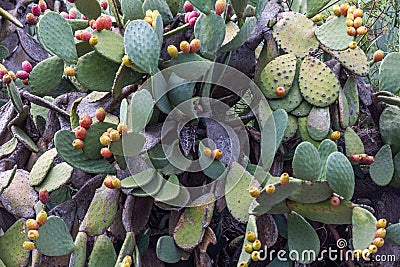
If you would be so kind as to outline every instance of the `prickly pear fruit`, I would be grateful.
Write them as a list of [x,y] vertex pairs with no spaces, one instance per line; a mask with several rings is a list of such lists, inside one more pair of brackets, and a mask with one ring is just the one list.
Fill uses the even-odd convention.
[[96,119],[101,122],[103,122],[105,120],[106,114],[106,110],[105,112],[104,108],[100,107],[101,108],[96,109],[95,114]]
[[24,241],[23,243],[23,247],[25,250],[29,250],[30,251],[34,249],[35,249],[35,244],[33,242],[29,241]]
[[69,66],[68,66],[66,67],[65,67],[64,71],[67,76],[75,76],[76,74],[76,72],[74,68]]
[[180,49],[183,53],[187,54],[190,53],[190,44],[186,41],[182,41],[180,44]]
[[82,149],[84,146],[84,142],[80,139],[75,139],[72,143],[73,148],[76,149]]
[[23,61],[21,65],[23,70],[29,73],[31,72],[33,67],[32,67],[31,63],[27,61]]
[[376,238],[373,240],[373,244],[379,248],[383,246],[384,244],[384,239],[382,238]]
[[215,10],[216,14],[221,15],[223,13],[224,13],[226,6],[226,1],[224,0],[217,0],[215,4]]
[[89,42],[90,45],[93,46],[97,45],[98,41],[98,37],[94,35],[90,37]]
[[187,13],[188,12],[192,12],[194,10],[194,6],[188,1],[185,2],[183,7],[185,12]]
[[340,7],[340,11],[341,15],[346,16],[349,8],[349,4],[347,3],[343,3]]
[[335,131],[333,133],[332,131],[330,138],[332,139],[330,140],[336,141],[340,139],[341,135],[339,131]]
[[340,200],[337,196],[333,196],[332,198],[331,196],[330,203],[332,206],[336,206],[340,205]]
[[333,7],[333,12],[335,15],[336,16],[341,16],[340,6],[336,4],[337,5],[333,5],[333,6],[332,9]]
[[109,136],[103,134],[100,138],[100,143],[105,146],[109,146],[111,142],[111,140]]
[[280,177],[280,184],[285,185],[287,185],[289,182],[289,174],[287,173],[283,173]]
[[26,20],[27,24],[34,25],[37,23],[37,19],[34,14],[30,13],[27,13],[26,18]]
[[376,224],[376,227],[377,229],[382,228],[386,228],[387,224],[387,220],[385,219],[379,219]]
[[112,180],[114,179],[110,176],[106,176],[106,177],[103,182],[104,185],[108,188],[113,189]]
[[358,27],[356,31],[358,35],[365,35],[367,32],[367,28],[365,26],[362,26]]
[[80,126],[78,126],[75,130],[75,135],[77,139],[85,140],[84,139],[86,138],[87,132],[85,128]]
[[20,71],[17,71],[16,75],[19,79],[24,80],[29,78],[29,73],[23,70],[18,70]]
[[249,190],[250,195],[254,198],[258,198],[259,197],[261,193],[259,189],[255,187],[251,187]]
[[253,252],[253,248],[252,245],[249,244],[245,244],[244,247],[245,252],[249,254],[251,254]]
[[84,128],[87,129],[89,129],[92,123],[92,119],[88,114],[84,113],[85,114],[80,115],[79,120],[79,125]]
[[174,45],[169,45],[167,48],[168,55],[172,58],[176,58],[178,55],[178,50],[176,46]]
[[373,60],[374,62],[378,62],[382,60],[384,57],[384,51],[380,50],[376,50],[378,51],[374,52],[373,56]]
[[239,265],[239,267],[248,267],[248,266],[247,262],[241,262]]
[[121,188],[121,183],[120,179],[116,178],[113,178],[112,180],[112,184],[113,188],[117,189]]
[[282,97],[285,96],[286,92],[286,90],[282,87],[277,87],[275,91],[275,93],[278,97]]
[[251,255],[251,259],[254,261],[258,261],[260,257],[260,255],[258,251],[253,251]]
[[190,43],[190,52],[193,53],[197,53],[200,49],[201,43],[199,39],[193,39]]
[[254,242],[256,240],[256,236],[254,232],[250,231],[246,233],[246,240],[250,242]]
[[274,185],[273,184],[269,184],[266,188],[266,193],[269,194],[273,194],[275,191],[276,190]]
[[47,221],[47,213],[43,210],[41,210],[37,215],[36,220],[39,225],[44,225]]
[[110,133],[110,139],[113,141],[118,141],[120,138],[120,132],[119,134],[118,130],[114,130],[114,128]]
[[378,251],[378,247],[377,246],[372,244],[372,245],[369,246],[368,249],[370,252],[374,254],[375,253]]
[[26,228],[30,230],[37,230],[39,227],[39,225],[36,220],[32,219],[28,219],[25,223]]
[[353,27],[348,27],[346,31],[349,36],[355,36],[357,34],[357,30]]
[[133,63],[128,56],[129,55],[124,55],[124,57],[122,59],[123,62],[126,67],[132,67],[133,65]]
[[349,43],[349,48],[352,49],[356,49],[357,47],[357,43],[354,41],[353,41]]
[[33,15],[37,16],[41,15],[41,9],[39,5],[37,4],[33,4],[31,8],[31,13],[32,11]]
[[261,246],[261,241],[257,239],[257,240],[254,241],[252,247],[254,248],[252,249],[256,251],[260,250]]
[[354,10],[353,14],[354,18],[356,18],[361,17],[362,19],[363,11],[363,10],[359,8],[355,9],[357,10]]
[[386,236],[386,230],[383,228],[379,228],[375,233],[375,238],[385,238]]
[[109,148],[105,147],[106,148],[101,148],[100,152],[102,156],[106,158],[110,158],[112,155],[112,153]]
[[104,10],[106,10],[108,6],[108,4],[107,0],[101,0],[100,3],[101,8]]
[[38,4],[42,12],[45,12],[47,8],[47,5],[45,1],[43,0],[39,0],[39,3]]
[[29,239],[33,241],[38,239],[39,237],[39,232],[36,230],[29,230],[27,235]]
[[48,202],[49,198],[49,193],[46,188],[42,188],[39,192],[39,200],[44,204],[46,204]]
[[318,22],[322,20],[323,19],[323,15],[320,13],[311,18],[312,21],[314,22]]
[[125,134],[128,132],[128,128],[126,124],[122,123],[119,123],[117,127],[117,131],[118,131],[120,135]]
[[363,25],[363,21],[362,18],[358,17],[359,18],[355,18],[354,21],[354,27],[357,28],[362,26]]
[[212,157],[215,159],[219,159],[221,158],[223,154],[222,150],[218,149],[216,149],[212,151]]
[[11,79],[15,81],[17,77],[13,71],[8,71],[8,75],[9,75]]
[[123,264],[127,264],[131,265],[132,263],[132,257],[128,255],[126,256],[125,256],[122,262]]

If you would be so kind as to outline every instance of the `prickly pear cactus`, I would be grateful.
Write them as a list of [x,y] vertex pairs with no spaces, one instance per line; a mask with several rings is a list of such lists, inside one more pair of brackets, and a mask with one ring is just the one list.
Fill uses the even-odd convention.
[[13,224],[4,234],[5,235],[0,236],[0,248],[2,252],[0,255],[0,260],[7,266],[21,266],[19,265],[25,266],[28,262],[29,257],[29,253],[22,247],[23,242],[26,241],[26,236],[24,232],[23,232],[25,221],[26,220],[20,219]]

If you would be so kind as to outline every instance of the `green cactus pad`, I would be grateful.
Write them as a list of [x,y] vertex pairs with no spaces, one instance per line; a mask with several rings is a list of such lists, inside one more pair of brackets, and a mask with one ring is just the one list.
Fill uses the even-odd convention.
[[122,62],[122,58],[124,55],[124,40],[122,36],[116,33],[106,30],[101,31],[93,31],[92,34],[93,36],[97,36],[99,42],[93,47],[95,51],[99,54],[112,61],[119,64]]
[[309,142],[309,143],[313,144],[316,148],[319,147],[320,143],[321,142],[316,141],[310,137],[310,136],[307,129],[307,117],[300,117],[299,119],[298,117],[299,131],[300,135],[303,141]]
[[22,245],[24,241],[27,241],[26,236],[23,230],[25,222],[22,218],[13,224],[5,233],[4,235],[0,237],[0,251],[3,251],[0,255],[0,260],[7,266],[27,266],[30,253],[25,250]]
[[[258,232],[256,220],[256,216],[252,215],[249,215],[248,222],[246,228],[246,233],[251,232],[253,232],[255,235],[257,239],[258,237]],[[253,243],[248,241],[249,240],[245,239],[244,240],[241,253],[238,261],[238,265],[237,266],[240,267],[239,264],[242,262],[250,263],[251,259],[251,254],[247,253],[244,249],[244,245],[246,244],[253,245]]]
[[12,153],[16,148],[18,144],[18,140],[17,139],[13,137],[8,141],[2,145],[0,147],[0,157],[3,157],[8,155]]
[[191,207],[188,207],[181,216],[174,230],[173,236],[177,246],[185,250],[193,249],[202,241],[204,234],[205,229],[209,224],[213,213],[215,197],[213,194],[209,193],[202,196],[191,203]]
[[157,15],[155,19],[155,23],[154,30],[157,35],[157,37],[160,43],[163,43],[163,39],[164,29],[162,17],[161,15]]
[[98,91],[107,92],[111,90],[116,72],[118,71],[119,65],[109,60],[104,57],[93,51],[84,55],[85,56],[80,57],[78,63],[76,67],[76,79],[84,86],[88,88],[93,91]]
[[46,95],[48,93],[53,91],[61,82],[64,71],[64,63],[62,59],[57,56],[53,56],[37,64],[33,69],[29,76],[29,84],[32,89],[33,93],[42,96]]
[[230,2],[235,13],[238,17],[242,17],[243,15],[243,13],[248,3],[248,0],[232,0]]
[[181,258],[183,256],[184,252],[181,248],[177,247],[174,241],[174,238],[170,236],[163,236],[158,239],[157,243],[156,252],[158,259],[159,259],[164,262],[169,263],[177,263]]
[[382,91],[387,91],[396,94],[400,91],[400,87],[398,86],[400,83],[399,79],[400,79],[399,75],[397,75],[398,67],[400,64],[400,53],[396,52],[391,52],[393,53],[390,53],[385,57],[381,63],[379,71],[379,90]]
[[61,218],[57,216],[49,216],[46,223],[39,227],[39,238],[35,242],[36,247],[38,251],[44,255],[49,256],[58,256],[65,255],[73,251],[74,247],[74,243],[70,234],[67,226]]
[[54,160],[57,155],[57,152],[55,148],[54,148],[47,151],[40,156],[33,166],[31,171],[30,174],[29,182],[30,186],[37,186],[41,184],[46,177],[47,174]]
[[393,158],[394,168],[394,174],[391,182],[390,185],[396,188],[400,188],[400,153],[399,153]]
[[141,0],[121,0],[121,6],[122,12],[124,15],[124,21],[134,20],[138,19],[142,19],[145,17],[145,13],[144,15],[142,7],[143,4]]
[[131,68],[126,67],[124,64],[121,64],[118,70],[115,78],[113,83],[112,92],[114,98],[117,98],[120,94],[125,86],[133,84],[137,84],[140,79],[142,78],[142,74],[139,73],[135,71]]
[[248,210],[251,203],[255,199],[248,194],[249,187],[254,178],[251,174],[249,174],[239,163],[233,162],[227,174],[225,185],[225,197],[228,208],[230,212],[234,218],[241,222],[246,222],[248,218]]
[[257,20],[255,17],[251,17],[246,19],[245,23],[240,30],[231,41],[222,46],[220,51],[223,52],[233,51],[237,49],[243,45],[248,39],[253,31],[254,28],[256,24]]
[[11,131],[15,138],[17,138],[19,142],[20,142],[27,148],[31,151],[35,153],[39,152],[39,149],[33,140],[20,128],[14,125],[11,126]]
[[98,18],[101,14],[101,8],[98,1],[96,0],[75,0],[75,4],[76,8],[90,20],[90,19],[94,19]]
[[154,197],[156,201],[163,202],[168,202],[178,197],[180,192],[180,186],[178,177],[175,175],[171,175],[168,180],[164,184],[161,189]]
[[[320,250],[320,242],[317,234],[313,227],[299,214],[293,211],[288,214],[287,224],[288,228],[288,245],[289,251],[297,251],[298,253],[296,260],[300,263],[306,264],[315,261],[318,254]],[[304,252],[315,251],[314,257],[311,256],[314,254],[303,253]]]
[[70,266],[77,267],[84,267],[86,262],[86,254],[87,238],[87,234],[84,232],[78,232],[78,233],[75,239],[74,246],[75,247],[70,259]]
[[56,55],[68,63],[76,63],[78,59],[77,53],[75,45],[74,36],[72,29],[68,22],[59,14],[55,12],[51,11],[52,12],[46,12],[40,20],[38,27],[38,39],[40,43],[47,52],[53,55]]
[[315,146],[308,142],[303,142],[296,148],[292,164],[293,168],[294,175],[298,178],[304,180],[315,181],[318,179],[320,172],[320,156]]
[[17,166],[13,166],[15,167],[11,170],[6,171],[1,173],[0,176],[0,196],[6,188],[10,185],[14,178],[17,171]]
[[24,109],[21,97],[15,84],[14,81],[10,81],[12,82],[7,86],[7,91],[14,107],[20,115],[24,113]]
[[364,154],[364,146],[359,136],[355,133],[353,129],[349,127],[350,128],[347,128],[344,134],[345,144],[346,152],[346,156],[350,159],[352,155],[359,154]]
[[291,54],[286,54],[281,56],[280,56],[268,63],[266,67],[262,70],[260,78],[260,88],[264,95],[269,99],[274,99],[281,98],[276,95],[276,88],[281,87],[285,88],[287,94],[290,92],[294,79],[296,71],[296,57]]
[[349,123],[350,113],[349,105],[347,99],[347,98],[344,93],[343,90],[340,90],[338,100],[338,101],[339,120],[341,128],[345,128],[349,127]]
[[289,114],[288,117],[288,121],[283,140],[283,142],[287,142],[288,141],[295,136],[296,133],[299,127],[298,124],[298,119],[294,116]]
[[339,16],[341,17],[336,17],[318,27],[315,33],[316,37],[322,44],[330,49],[334,50],[338,50],[338,51],[347,49],[350,42],[354,40],[354,36],[349,36],[347,33],[346,16]]
[[105,147],[100,143],[100,138],[103,133],[107,131],[108,128],[116,128],[116,125],[111,123],[103,122],[95,122],[97,123],[93,123],[87,131],[87,134],[84,143],[83,151],[86,158],[90,160],[101,159],[102,157],[100,153],[101,148]]
[[170,23],[173,19],[173,16],[167,3],[165,2],[167,1],[159,0],[145,0],[143,3],[143,10],[144,14],[147,10],[158,10],[160,14],[162,17],[162,21],[166,24]]
[[362,250],[367,248],[371,244],[374,239],[374,237],[376,230],[376,226],[377,220],[372,213],[365,209],[361,207],[355,207],[353,210],[352,220],[352,224],[353,242],[352,242],[354,250],[358,250],[358,249]]
[[325,107],[335,102],[339,94],[340,86],[339,81],[327,65],[316,58],[308,57],[303,60],[301,65],[299,82],[300,84],[300,90],[304,99],[312,105],[320,107]]
[[132,195],[140,197],[152,196],[153,197],[158,194],[161,189],[163,185],[164,179],[162,175],[157,172],[156,173],[152,180],[147,184],[139,188],[134,189],[131,193]]
[[85,157],[83,150],[79,149],[75,150],[72,146],[72,143],[75,138],[75,134],[67,130],[61,130],[56,133],[54,140],[57,151],[60,157],[69,164],[75,168],[86,172],[95,174],[100,173],[115,174],[116,170],[113,166],[104,159],[92,160]]
[[74,168],[64,162],[53,167],[47,175],[45,179],[40,185],[35,188],[38,192],[42,189],[47,189],[48,193],[58,189],[67,183],[71,177],[73,169]]
[[297,117],[303,117],[308,116],[312,108],[312,105],[307,102],[308,101],[303,100],[298,107],[291,111],[291,114]]
[[329,3],[330,3],[330,0],[307,0],[306,3],[307,8],[307,12],[306,14],[308,18],[312,18],[315,15]]
[[293,54],[298,57],[302,58],[306,56],[311,52],[318,48],[319,43],[315,36],[316,25],[312,21],[308,19],[303,15],[299,13],[291,12],[284,12],[279,14],[280,20],[275,24],[274,28],[273,35],[279,46],[287,53]]
[[386,144],[386,145],[382,146],[381,148],[375,156],[375,161],[371,164],[370,169],[370,174],[371,178],[377,185],[381,186],[385,186],[389,184],[393,177],[394,171],[394,164],[392,156],[392,152],[390,146]]
[[115,251],[114,246],[110,238],[104,234],[97,237],[96,241],[95,241],[93,249],[89,259],[88,267],[96,267],[98,266],[111,267],[115,265],[117,256]]
[[386,237],[390,239],[392,241],[398,245],[400,244],[400,223],[395,223],[397,224],[392,224],[390,225],[386,228],[387,232],[387,233]]
[[203,13],[205,13],[207,15],[211,14],[210,13],[212,2],[208,0],[194,0],[190,1],[193,5]]
[[380,133],[385,144],[390,144],[393,154],[396,154],[400,152],[400,144],[399,140],[400,132],[400,108],[396,106],[389,105],[382,113],[379,122],[380,129]]
[[358,90],[354,76],[350,76],[347,80],[345,86],[344,84],[343,92],[346,98],[348,104],[349,114],[349,126],[352,126],[357,122],[359,113],[359,97]]
[[328,182],[324,181],[309,182],[301,181],[297,181],[301,184],[300,185],[288,198],[291,200],[298,202],[305,203],[317,203],[325,200],[331,197],[333,193],[332,189],[329,186]]
[[97,190],[86,214],[85,217],[80,226],[79,231],[84,232],[91,236],[99,235],[103,234],[106,230],[113,222],[115,218],[118,209],[119,201],[120,191],[116,189],[109,189],[104,186]]
[[[127,232],[123,243],[117,259],[117,264],[122,262],[126,256],[133,256],[133,255],[135,252],[135,248],[137,240],[135,240],[135,234],[132,232]],[[115,265],[118,266],[120,265]]]
[[1,62],[9,56],[9,52],[8,48],[4,47],[6,46],[0,45],[0,60]]
[[142,187],[150,183],[155,176],[156,172],[155,169],[150,168],[144,171],[128,177],[122,180],[121,183],[121,188],[128,189],[132,189]]
[[174,73],[172,73],[168,82],[169,86],[169,88],[173,88],[172,89],[168,91],[167,96],[168,95],[169,102],[175,107],[184,102],[191,99],[193,95],[196,83],[188,83],[188,80],[184,79],[181,78]]
[[352,220],[352,215],[354,206],[350,201],[342,200],[338,206],[332,206],[329,199],[323,202],[315,203],[311,203],[307,204],[288,200],[287,205],[290,209],[300,214],[306,218],[310,220],[319,222],[327,224],[351,224]]
[[88,42],[81,41],[76,43],[76,46],[78,57],[80,57],[90,52],[94,51],[93,48]]
[[132,100],[130,106],[130,123],[128,123],[128,127],[134,131],[134,132],[138,132],[144,129],[151,117],[153,110],[154,105],[154,101],[151,93],[147,90],[141,90],[133,93]]
[[71,27],[73,32],[80,30],[87,29],[85,28],[89,27],[89,22],[88,20],[78,19],[68,19],[67,21]]
[[176,0],[166,0],[167,3],[174,17],[175,16],[176,16],[179,11],[181,10],[181,5],[184,4],[180,2],[182,1]]
[[357,47],[358,48],[352,49],[349,48],[343,51],[334,51],[327,49],[330,54],[336,59],[348,70],[359,76],[367,76],[369,72],[370,69],[367,57],[364,52],[361,48]]
[[124,38],[125,52],[136,66],[142,70],[152,75],[156,74],[158,67],[158,59],[162,44],[160,42],[157,35],[151,26],[146,22],[142,20],[135,20],[130,22],[126,28]]
[[350,200],[354,193],[355,181],[353,169],[351,164],[344,154],[338,152],[334,152],[329,155],[327,159],[326,168],[326,178],[329,184],[333,191],[348,200]]
[[321,108],[313,107],[308,116],[307,121],[307,129],[309,134],[312,139],[319,141],[323,140],[327,136],[330,129],[330,116],[329,109],[328,107],[324,108]]
[[200,52],[203,56],[209,59],[214,59],[216,56],[225,38],[226,28],[224,20],[221,16],[214,13],[210,13],[209,15],[201,14],[198,18],[195,25],[194,30],[195,37],[199,39],[201,43]]
[[335,152],[337,152],[337,147],[336,143],[328,139],[326,139],[322,141],[318,148],[319,156],[320,154],[321,166],[321,171],[318,180],[326,180],[326,163],[329,156],[331,154]]

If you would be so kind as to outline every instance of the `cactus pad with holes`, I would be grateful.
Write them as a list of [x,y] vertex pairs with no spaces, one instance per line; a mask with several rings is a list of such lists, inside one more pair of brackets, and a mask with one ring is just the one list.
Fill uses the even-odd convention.
[[343,65],[346,69],[355,73],[356,75],[361,76],[367,76],[369,72],[369,68],[370,69],[367,57],[364,52],[361,48],[357,47],[358,48],[352,49],[348,48],[348,49],[341,51],[328,50],[329,53]]

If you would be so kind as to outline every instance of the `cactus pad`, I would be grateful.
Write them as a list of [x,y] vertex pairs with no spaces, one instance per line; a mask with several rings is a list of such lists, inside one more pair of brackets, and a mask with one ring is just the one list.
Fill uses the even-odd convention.
[[397,224],[392,224],[387,227],[387,233],[386,237],[390,239],[390,240],[394,242],[398,245],[400,244],[400,223],[395,223]]
[[40,150],[39,149],[33,140],[20,128],[14,125],[11,126],[11,131],[15,138],[17,138],[19,142],[20,142],[27,148],[31,151],[36,153]]
[[54,56],[49,58],[42,61],[35,66],[29,76],[29,84],[35,94],[43,96],[52,91],[56,89],[61,82],[64,71],[64,63],[62,59],[57,56]]
[[287,205],[291,210],[295,211],[303,216],[308,219],[311,220],[327,224],[351,224],[352,220],[352,215],[354,206],[350,201],[342,200],[338,206],[333,206],[330,204],[330,200],[322,201],[324,202],[306,204],[289,200],[288,199]]
[[358,249],[362,250],[366,248],[371,244],[374,239],[374,235],[376,231],[376,225],[377,221],[373,214],[367,210],[363,208],[359,207],[355,207],[353,210],[352,220],[353,246],[354,250]]
[[144,129],[151,117],[153,110],[154,102],[153,98],[151,94],[148,90],[141,90],[133,93],[132,100],[130,106],[130,120],[128,123],[128,127],[134,131],[134,132],[138,132]]
[[77,9],[89,19],[97,19],[101,14],[101,9],[98,1],[96,0],[75,0],[74,2]]
[[141,0],[121,0],[121,6],[122,12],[124,15],[124,21],[139,19],[143,19],[145,15],[144,15],[142,7],[143,4]]
[[274,28],[273,35],[275,39],[281,48],[287,53],[293,54],[298,57],[302,58],[306,56],[311,52],[318,48],[319,43],[315,36],[316,27],[312,21],[308,19],[303,15],[299,13],[291,12],[284,12],[279,14],[280,20],[275,24]]
[[135,196],[142,197],[150,196],[154,197],[161,189],[163,185],[164,179],[162,175],[157,172],[153,178],[149,183],[145,185],[140,188],[137,188],[132,191],[131,194]]
[[327,136],[330,129],[330,116],[329,109],[328,107],[324,108],[321,108],[313,107],[308,116],[307,121],[307,129],[309,134],[311,138],[315,140],[320,141],[326,137]]
[[73,169],[71,166],[64,162],[53,167],[47,175],[45,179],[40,185],[35,188],[38,192],[41,189],[47,189],[48,193],[58,189],[62,186],[68,182],[71,177]]
[[118,71],[119,65],[109,60],[104,57],[93,51],[84,55],[85,56],[80,57],[78,63],[76,67],[76,79],[84,86],[88,88],[93,91],[100,91],[107,92],[111,90],[116,72]]
[[174,238],[170,236],[163,236],[158,239],[157,244],[156,250],[157,256],[161,261],[168,263],[177,263],[181,258],[184,252],[183,250],[176,246],[175,241],[174,243]]
[[315,146],[308,142],[303,142],[296,148],[292,164],[293,168],[294,175],[298,178],[304,180],[314,181],[318,179],[320,172],[320,157],[318,151]]
[[[72,29],[73,32],[80,30],[86,29],[89,25],[89,21],[88,20],[78,19],[68,19],[67,21],[70,25]],[[79,58],[79,55],[78,56]]]
[[57,152],[55,148],[54,148],[47,151],[40,156],[33,166],[31,171],[30,173],[29,184],[32,186],[37,186],[42,183],[46,176],[54,160],[57,155]]
[[116,63],[120,64],[124,55],[124,40],[122,36],[111,31],[106,30],[102,31],[93,31],[91,35],[97,36],[99,42],[94,46],[94,50],[99,54]]
[[308,18],[312,18],[315,15],[329,3],[330,3],[330,0],[307,0],[306,2],[307,12],[306,14]]
[[161,48],[161,44],[159,40],[157,35],[151,26],[146,22],[142,20],[135,20],[130,22],[126,28],[125,33],[124,39],[125,51],[134,64],[139,68],[144,71],[152,75],[157,72],[159,55]]
[[[288,245],[289,251],[297,251],[297,261],[304,264],[312,262],[316,260],[316,255],[318,255],[320,250],[320,242],[317,234],[313,227],[299,214],[293,211],[288,214],[287,227],[288,225]],[[303,253],[304,252],[314,251],[316,254],[310,253]]]
[[194,6],[202,12],[208,15],[209,13],[210,15],[211,5],[211,1],[207,0],[194,0],[190,1]]
[[392,52],[394,53],[389,53],[383,60],[380,66],[378,79],[379,77],[379,90],[382,91],[387,91],[396,94],[399,92],[400,88],[398,85],[400,84],[400,78],[398,74],[398,67],[400,64],[400,53],[396,52]]
[[349,119],[348,117],[349,122],[349,126],[352,126],[357,122],[359,113],[359,97],[358,90],[354,76],[350,76],[347,80],[342,91],[347,101],[349,113]]
[[168,24],[169,23],[173,20],[173,16],[167,3],[163,0],[145,0],[143,3],[143,12],[145,12],[148,10],[158,10],[161,16],[164,23],[164,24]]
[[210,13],[209,15],[201,14],[198,18],[195,25],[194,30],[195,37],[201,41],[200,53],[207,58],[212,59],[216,56],[224,40],[226,31],[225,27],[226,29],[224,20],[221,16],[214,13]]
[[219,160],[214,159],[210,157],[206,157],[203,153],[205,146],[203,142],[200,142],[199,145],[198,156],[199,154],[199,163],[202,170],[204,174],[213,179],[217,179],[223,175],[226,170],[225,165]]
[[113,222],[115,218],[118,209],[120,192],[119,190],[109,189],[103,186],[97,190],[86,214],[85,217],[80,226],[79,231],[84,232],[91,236],[103,234],[106,230]]
[[350,200],[354,193],[355,181],[353,169],[351,164],[344,154],[338,152],[334,152],[328,156],[326,166],[326,177],[329,184],[333,191],[348,200]]
[[302,62],[300,72],[300,90],[305,100],[312,105],[320,107],[325,107],[335,102],[337,98],[339,93],[340,87],[339,81],[327,65],[319,60],[315,58],[311,57],[306,57]]
[[97,123],[93,123],[87,131],[87,133],[86,137],[84,141],[84,145],[83,150],[85,157],[91,160],[97,159],[101,159],[102,157],[100,153],[101,148],[105,147],[100,143],[99,139],[102,134],[107,131],[108,128],[116,128],[116,125],[111,123],[103,122],[95,122]]
[[346,156],[350,159],[352,155],[359,154],[363,154],[364,152],[364,146],[359,136],[355,133],[353,129],[349,127],[350,128],[347,128],[344,134],[345,144],[346,152]]
[[285,131],[285,136],[284,134],[283,142],[287,142],[288,141],[295,136],[296,133],[299,127],[298,124],[298,120],[295,116],[291,115],[288,115],[288,120],[287,127]]
[[25,222],[22,218],[13,224],[5,233],[4,235],[0,237],[0,249],[2,252],[0,255],[0,260],[7,266],[25,266],[28,264],[29,254],[22,246],[23,242],[26,241],[26,236],[23,231]]
[[370,174],[371,178],[377,185],[381,186],[385,186],[389,184],[393,177],[394,171],[394,164],[392,156],[392,152],[390,146],[386,144],[386,145],[382,146],[381,148],[375,156],[375,161],[371,164],[370,169]]
[[318,148],[319,156],[320,154],[321,166],[321,171],[318,180],[326,180],[326,165],[327,159],[331,153],[337,152],[337,147],[336,143],[328,139],[326,139],[322,141]]
[[[255,235],[257,239],[258,237],[258,232],[256,220],[256,216],[252,215],[249,215],[248,222],[246,228],[246,233],[251,232],[253,232]],[[239,263],[244,262],[249,263],[251,259],[251,254],[247,253],[244,249],[244,245],[247,244],[252,246],[254,244],[246,239],[244,239],[244,244],[243,242],[242,250],[238,261],[238,265],[239,267]]]
[[336,59],[348,70],[359,76],[367,76],[369,72],[369,68],[370,69],[367,57],[364,52],[361,48],[357,47],[358,48],[352,49],[349,48],[343,51],[333,51],[328,49],[328,52]]
[[296,57],[291,54],[286,54],[281,56],[280,56],[268,63],[266,67],[262,70],[260,78],[260,88],[264,95],[269,99],[275,99],[279,98],[276,94],[276,88],[281,87],[285,88],[287,94],[290,92],[294,79],[296,71]]
[[312,108],[312,105],[307,102],[308,101],[303,100],[298,107],[296,107],[292,112],[291,110],[291,114],[297,117],[303,117],[308,116]]
[[393,154],[396,154],[400,152],[400,144],[399,140],[400,132],[400,108],[396,106],[389,105],[382,113],[379,122],[380,129],[380,133],[385,144],[390,144]]
[[0,156],[1,158],[10,154],[15,150],[18,144],[18,140],[17,139],[13,137],[8,141],[4,143],[4,144],[0,146]]
[[113,166],[104,159],[92,160],[86,158],[82,150],[80,149],[75,150],[72,146],[72,143],[75,138],[75,133],[65,130],[61,130],[56,133],[54,140],[55,144],[58,154],[62,159],[75,168],[90,173],[102,173],[115,174],[116,170]]
[[324,181],[309,182],[301,181],[296,181],[301,184],[300,185],[288,198],[291,200],[303,203],[317,203],[325,200],[331,197],[333,193],[332,189],[329,186],[328,182]]
[[39,238],[35,242],[36,247],[38,251],[44,255],[49,256],[58,256],[67,254],[74,250],[74,244],[70,233],[67,226],[63,220],[59,217],[55,216],[49,216],[46,223],[39,227]]
[[72,29],[68,22],[59,14],[51,11],[52,12],[46,12],[40,20],[38,28],[38,39],[40,43],[46,51],[53,55],[56,55],[68,63],[76,63],[78,59],[77,53],[75,45],[74,36]]
[[139,243],[138,240],[135,239],[135,234],[132,232],[127,232],[125,236],[124,243],[123,243],[117,259],[117,264],[122,262],[127,255],[132,256],[135,252],[136,241],[138,243]]
[[82,267],[85,266],[86,260],[86,254],[87,238],[87,234],[84,232],[78,232],[78,233],[75,239],[74,246],[75,247],[70,259],[70,266]]
[[150,168],[144,171],[133,175],[126,178],[121,181],[121,188],[128,189],[132,189],[142,187],[146,185],[151,182],[151,180],[155,177],[156,171]]
[[354,40],[354,37],[347,35],[346,16],[339,16],[341,17],[336,17],[318,27],[315,33],[316,37],[322,44],[330,49],[335,50],[343,50],[347,49],[350,42]]
[[202,241],[205,229],[209,224],[213,213],[215,197],[213,194],[205,194],[191,203],[191,207],[188,207],[181,216],[174,230],[173,236],[177,246],[185,250],[192,249],[194,248]]
[[233,51],[237,49],[241,46],[247,41],[251,34],[252,33],[257,21],[255,17],[251,17],[246,19],[245,23],[240,30],[231,41],[221,47],[221,51],[224,52]]
[[350,112],[348,103],[347,98],[344,93],[343,90],[340,90],[338,100],[338,101],[339,120],[341,128],[347,128],[349,125]]
[[298,117],[299,131],[300,135],[302,140],[308,142],[312,144],[317,148],[319,147],[320,143],[320,142],[313,139],[310,136],[307,129],[307,117],[300,117],[299,119]]
[[226,178],[225,189],[225,197],[227,204],[229,210],[233,217],[242,222],[246,222],[248,218],[248,209],[254,198],[250,196],[247,192],[252,181],[253,181],[254,177],[247,172],[240,164],[234,162],[229,170]]
[[164,184],[160,190],[154,197],[156,201],[163,202],[168,202],[178,197],[180,193],[180,186],[178,177],[175,175],[171,175],[168,180]]
[[97,237],[96,241],[95,241],[93,249],[89,259],[88,267],[105,266],[114,266],[117,256],[115,251],[114,246],[110,238],[104,234]]

